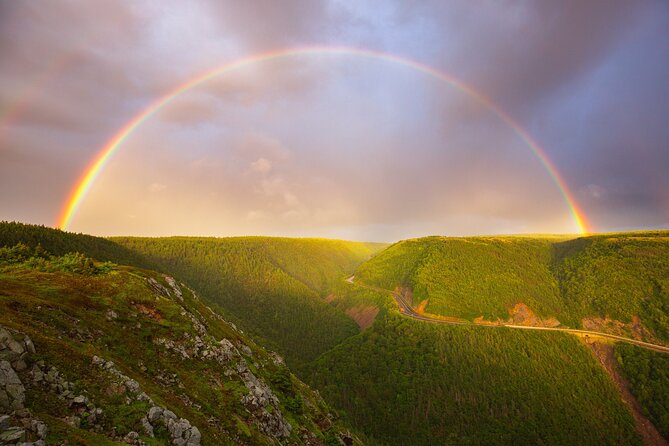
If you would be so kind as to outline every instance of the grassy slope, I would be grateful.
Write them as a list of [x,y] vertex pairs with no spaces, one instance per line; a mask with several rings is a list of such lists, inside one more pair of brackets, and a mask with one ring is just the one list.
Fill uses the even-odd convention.
[[223,312],[247,331],[262,338],[283,353],[291,364],[298,366],[312,359],[358,331],[356,324],[341,311],[329,305],[320,298],[325,290],[384,245],[313,239],[294,239],[259,237],[227,238],[205,238],[175,237],[171,238],[113,238],[115,242],[142,255],[193,285],[207,301],[218,306]]
[[323,355],[311,365],[310,380],[330,403],[345,411],[350,422],[370,436],[373,441],[385,444],[598,444],[640,444],[631,417],[613,385],[590,352],[575,338],[558,333],[540,333],[470,327],[437,326],[400,317],[394,309],[377,318],[373,326]]
[[[184,287],[184,302],[158,295],[148,286],[146,278],[151,276],[169,288],[162,275],[143,270],[105,265],[102,273],[80,274],[58,270],[71,264],[59,258],[38,262],[18,263],[0,262],[0,325],[18,330],[29,335],[38,349],[33,360],[44,360],[50,365],[57,367],[67,380],[74,382],[79,390],[86,389],[88,397],[104,410],[103,426],[107,431],[114,425],[122,435],[131,430],[142,432],[140,421],[148,409],[148,403],[138,402],[126,405],[124,396],[111,386],[106,375],[90,364],[92,356],[97,355],[113,361],[122,372],[137,380],[145,391],[159,404],[169,408],[198,427],[203,434],[203,444],[273,444],[272,440],[260,432],[240,402],[240,397],[249,392],[236,374],[226,376],[224,368],[214,361],[195,358],[184,360],[153,342],[160,337],[179,342],[196,333],[195,327],[184,311],[197,315],[207,328],[208,336],[250,346],[253,357],[245,356],[250,368],[258,377],[271,385],[281,402],[281,410],[293,427],[291,440],[301,444],[300,426],[305,427],[324,440],[338,427],[329,427],[327,408],[319,397],[290,374],[284,366],[276,364],[269,355],[211,312],[200,300]],[[72,414],[64,402],[46,392],[28,389],[27,404],[35,416],[47,422],[50,428],[50,442],[68,441],[81,445],[113,444],[101,435],[69,426],[61,418]],[[180,384],[160,384],[157,375],[176,377]],[[119,315],[111,320],[105,316],[111,308]],[[241,357],[230,361],[230,368],[235,369]],[[146,437],[148,444],[164,444]],[[210,417],[217,421],[210,425]]]
[[656,338],[669,342],[669,232],[615,234],[589,237],[566,241],[547,238],[492,237],[450,238],[433,237],[399,242],[357,269],[356,277],[363,282],[390,289],[400,285],[414,289],[414,304],[428,298],[427,312],[471,319],[481,315],[489,319],[507,319],[509,308],[522,301],[541,317],[555,317],[568,326],[580,327],[584,317],[607,317],[630,323],[637,314],[645,326],[653,331]]

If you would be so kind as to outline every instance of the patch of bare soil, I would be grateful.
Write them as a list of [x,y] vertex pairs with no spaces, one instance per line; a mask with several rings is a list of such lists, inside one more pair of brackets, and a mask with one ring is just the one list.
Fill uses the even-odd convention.
[[618,320],[607,318],[586,318],[582,319],[582,327],[587,330],[604,332],[620,336],[631,337],[637,340],[654,340],[654,336],[642,323],[638,316],[634,316],[632,322],[628,323],[625,323]]
[[525,304],[521,302],[514,305],[509,311],[510,317],[509,322],[517,325],[551,327],[555,327],[560,325],[560,322],[555,318],[541,319]]
[[346,310],[346,314],[350,317],[355,320],[361,330],[364,330],[371,325],[374,321],[379,311],[379,307],[371,306],[358,305],[358,306],[353,307]]
[[337,299],[336,295],[332,294],[330,294],[324,298],[325,301],[329,303],[330,303]]
[[135,304],[134,306],[140,313],[145,315],[152,319],[157,320],[155,321],[160,321],[163,319],[161,313],[157,310],[154,308],[152,308],[142,304]]
[[421,301],[419,305],[415,308],[415,310],[418,314],[423,315],[425,314],[425,309],[428,303],[428,299],[424,299],[426,300]]
[[560,321],[554,317],[543,319],[538,316],[524,303],[520,302],[509,309],[509,319],[505,321],[501,320],[493,321],[486,320],[482,315],[474,319],[474,322],[478,324],[488,325],[509,324],[525,326],[548,327],[556,327],[561,325]]
[[618,364],[615,358],[613,346],[599,343],[591,343],[586,341],[591,349],[611,378],[619,390],[624,401],[630,409],[635,421],[635,426],[637,431],[641,436],[646,446],[669,446],[669,442],[663,438],[652,423],[644,416],[642,408],[629,390],[629,385],[620,372]]

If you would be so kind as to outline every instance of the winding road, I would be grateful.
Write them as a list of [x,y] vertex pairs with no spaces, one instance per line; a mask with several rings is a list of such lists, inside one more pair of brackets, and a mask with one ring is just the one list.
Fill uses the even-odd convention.
[[507,328],[529,330],[556,331],[596,338],[605,338],[627,343],[658,352],[669,354],[669,347],[664,346],[606,333],[579,329],[548,327],[527,326],[499,323],[495,324],[485,323],[485,324],[466,321],[461,321],[435,318],[417,313],[401,294],[394,291],[376,287],[361,283],[357,281],[354,282],[355,276],[350,276],[345,281],[350,284],[383,293],[390,293],[394,298],[404,316],[423,321],[438,324],[461,325],[485,327]]

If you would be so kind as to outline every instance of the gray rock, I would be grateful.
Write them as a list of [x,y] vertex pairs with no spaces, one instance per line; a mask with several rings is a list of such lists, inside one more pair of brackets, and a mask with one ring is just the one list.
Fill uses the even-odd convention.
[[146,434],[147,435],[153,438],[154,436],[154,429],[152,425],[149,421],[147,417],[142,417],[141,422],[142,426]]
[[13,366],[14,370],[18,372],[22,371],[27,369],[27,365],[26,362],[20,359],[14,363]]
[[252,356],[252,350],[246,345],[242,344],[240,348],[243,354],[247,356]]
[[88,403],[88,398],[82,395],[80,395],[73,398],[72,403],[77,404],[82,404],[84,405]]
[[12,384],[22,384],[18,376],[12,368],[10,363],[6,361],[0,361],[0,386]]
[[201,434],[198,428],[194,426],[192,426],[190,430],[190,437],[189,437],[187,442],[187,446],[200,446],[201,442]]
[[14,443],[23,440],[25,437],[25,430],[17,427],[11,427],[5,431],[0,434],[0,444]]
[[1,327],[0,328],[0,342],[5,343],[13,339],[13,337],[8,331]]
[[20,343],[13,339],[12,339],[7,342],[9,348],[14,352],[20,355],[21,354],[25,352],[25,350],[24,346]]
[[[6,386],[6,391],[10,398],[21,403],[21,407],[23,407],[22,404],[25,400],[25,389],[22,384],[11,384]],[[19,409],[19,406],[14,408]]]
[[36,353],[36,350],[34,345],[31,339],[27,336],[25,336],[24,341],[25,346],[27,351],[32,354]]
[[138,439],[139,439],[139,435],[136,431],[131,431],[123,438],[124,442],[128,444],[134,445],[136,444]]
[[105,316],[108,321],[116,320],[118,317],[118,315],[114,310],[110,309],[106,312],[106,314]]
[[32,373],[32,377],[34,382],[40,382],[44,379],[44,375],[41,369],[35,364],[34,363],[31,373]]
[[149,422],[153,424],[154,423],[158,421],[163,415],[163,409],[160,407],[155,406],[150,408],[147,417]]
[[7,415],[1,415],[0,418],[0,432],[3,431],[7,430],[9,426],[10,417]]
[[39,439],[45,439],[48,433],[48,429],[46,425],[41,421],[33,419],[31,423],[31,430],[36,434]]
[[177,418],[175,413],[167,409],[163,409],[163,417],[166,421],[171,420],[176,420]]

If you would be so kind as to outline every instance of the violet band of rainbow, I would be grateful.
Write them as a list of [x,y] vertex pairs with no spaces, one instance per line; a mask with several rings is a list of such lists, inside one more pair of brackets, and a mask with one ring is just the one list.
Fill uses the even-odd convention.
[[442,71],[419,62],[392,54],[360,48],[311,46],[311,47],[290,48],[256,54],[227,63],[207,71],[177,86],[150,104],[128,122],[102,147],[77,181],[62,207],[56,226],[62,229],[67,230],[86,196],[110,159],[128,137],[143,123],[181,94],[225,73],[257,63],[291,56],[332,54],[372,58],[402,65],[417,70],[440,80],[465,93],[482,104],[513,130],[539,160],[559,190],[569,210],[577,232],[581,234],[589,232],[589,225],[584,213],[578,206],[576,201],[556,167],[541,147],[525,129],[490,99],[462,81]]

